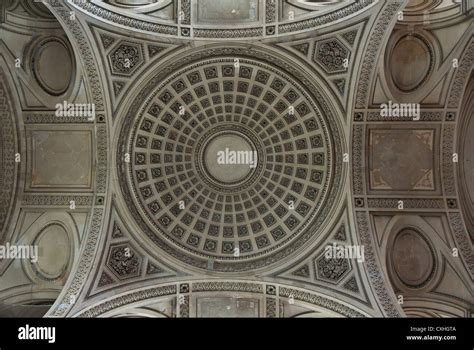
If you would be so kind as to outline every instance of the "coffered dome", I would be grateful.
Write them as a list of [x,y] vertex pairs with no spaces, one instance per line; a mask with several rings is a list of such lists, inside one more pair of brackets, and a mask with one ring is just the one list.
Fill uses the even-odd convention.
[[[237,271],[253,269],[270,264],[290,254],[317,233],[325,217],[321,212],[330,209],[328,201],[335,166],[333,132],[326,118],[329,111],[321,109],[315,90],[302,84],[295,76],[296,70],[290,74],[281,66],[285,63],[279,60],[267,61],[264,53],[253,49],[232,48],[228,49],[219,47],[186,57],[183,62],[172,65],[167,76],[157,75],[149,83],[126,115],[136,117],[125,121],[121,134],[127,140],[131,161],[126,164],[122,153],[119,156],[123,171],[120,175],[125,198],[134,206],[132,211],[137,222],[152,240],[176,257],[198,267],[219,271]],[[218,152],[235,152],[234,156],[248,152],[256,158],[256,164],[218,163]]]

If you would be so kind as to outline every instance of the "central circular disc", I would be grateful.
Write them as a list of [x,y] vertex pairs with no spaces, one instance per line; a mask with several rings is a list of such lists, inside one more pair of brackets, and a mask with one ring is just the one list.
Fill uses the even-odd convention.
[[225,184],[234,184],[241,181],[249,176],[255,170],[257,159],[256,151],[250,142],[240,135],[231,133],[226,133],[215,137],[210,140],[204,148],[203,159],[207,174],[216,181]]

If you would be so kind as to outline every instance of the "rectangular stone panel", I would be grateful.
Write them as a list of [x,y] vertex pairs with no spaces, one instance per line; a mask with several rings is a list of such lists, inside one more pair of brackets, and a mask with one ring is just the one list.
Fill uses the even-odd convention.
[[93,139],[91,130],[66,130],[62,128],[49,130],[33,128],[27,131],[28,143],[28,161],[27,190],[53,190],[57,191],[66,190],[91,190],[92,184],[93,158]]
[[219,24],[224,25],[229,22],[254,22],[259,20],[259,5],[257,0],[199,0],[196,5],[197,19],[197,24]]
[[369,127],[368,137],[369,151],[368,149],[369,191],[406,193],[416,191],[434,191],[438,190],[439,166],[439,127],[435,126],[431,127],[415,128],[404,125],[384,127],[380,125]]
[[257,299],[245,298],[219,297],[202,297],[197,299],[197,317],[229,317],[233,318],[240,317],[259,317],[259,302]]

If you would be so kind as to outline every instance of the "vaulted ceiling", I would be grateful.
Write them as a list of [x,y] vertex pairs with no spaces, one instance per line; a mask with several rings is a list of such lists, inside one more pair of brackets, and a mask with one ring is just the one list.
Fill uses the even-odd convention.
[[[0,314],[5,315],[41,315],[65,317],[201,317],[224,316],[261,317],[446,317],[472,317],[474,305],[474,253],[473,112],[474,14],[469,1],[445,0],[350,0],[328,1],[277,0],[175,0],[41,1],[7,0],[0,5],[0,185],[0,244],[39,246],[38,261],[0,259]],[[257,154],[256,166],[218,167],[213,153],[230,145]],[[419,116],[385,115],[380,110],[389,104],[419,104]],[[326,256],[326,246],[363,248],[364,259]],[[93,107],[93,115],[58,115],[57,110],[70,106]]]

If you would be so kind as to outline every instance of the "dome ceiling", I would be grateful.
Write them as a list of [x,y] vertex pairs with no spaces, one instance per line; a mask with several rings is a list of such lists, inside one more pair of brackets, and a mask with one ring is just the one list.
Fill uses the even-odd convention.
[[[128,112],[122,130],[130,151],[130,162],[119,154],[121,182],[126,201],[134,205],[133,213],[137,222],[153,241],[177,258],[204,269],[209,268],[216,271],[240,271],[264,266],[287,256],[318,232],[334,200],[334,194],[328,200],[341,171],[335,171],[334,136],[340,149],[339,135],[334,123],[327,123],[332,113],[328,110],[322,110],[318,101],[323,96],[314,93],[314,87],[302,85],[296,78],[305,72],[284,71],[284,61],[268,62],[264,53],[254,49],[217,48],[199,53],[194,52],[177,64],[172,64],[172,73],[165,76],[161,73],[152,78]],[[217,164],[218,152],[232,151],[252,152],[257,158],[256,164]]]

